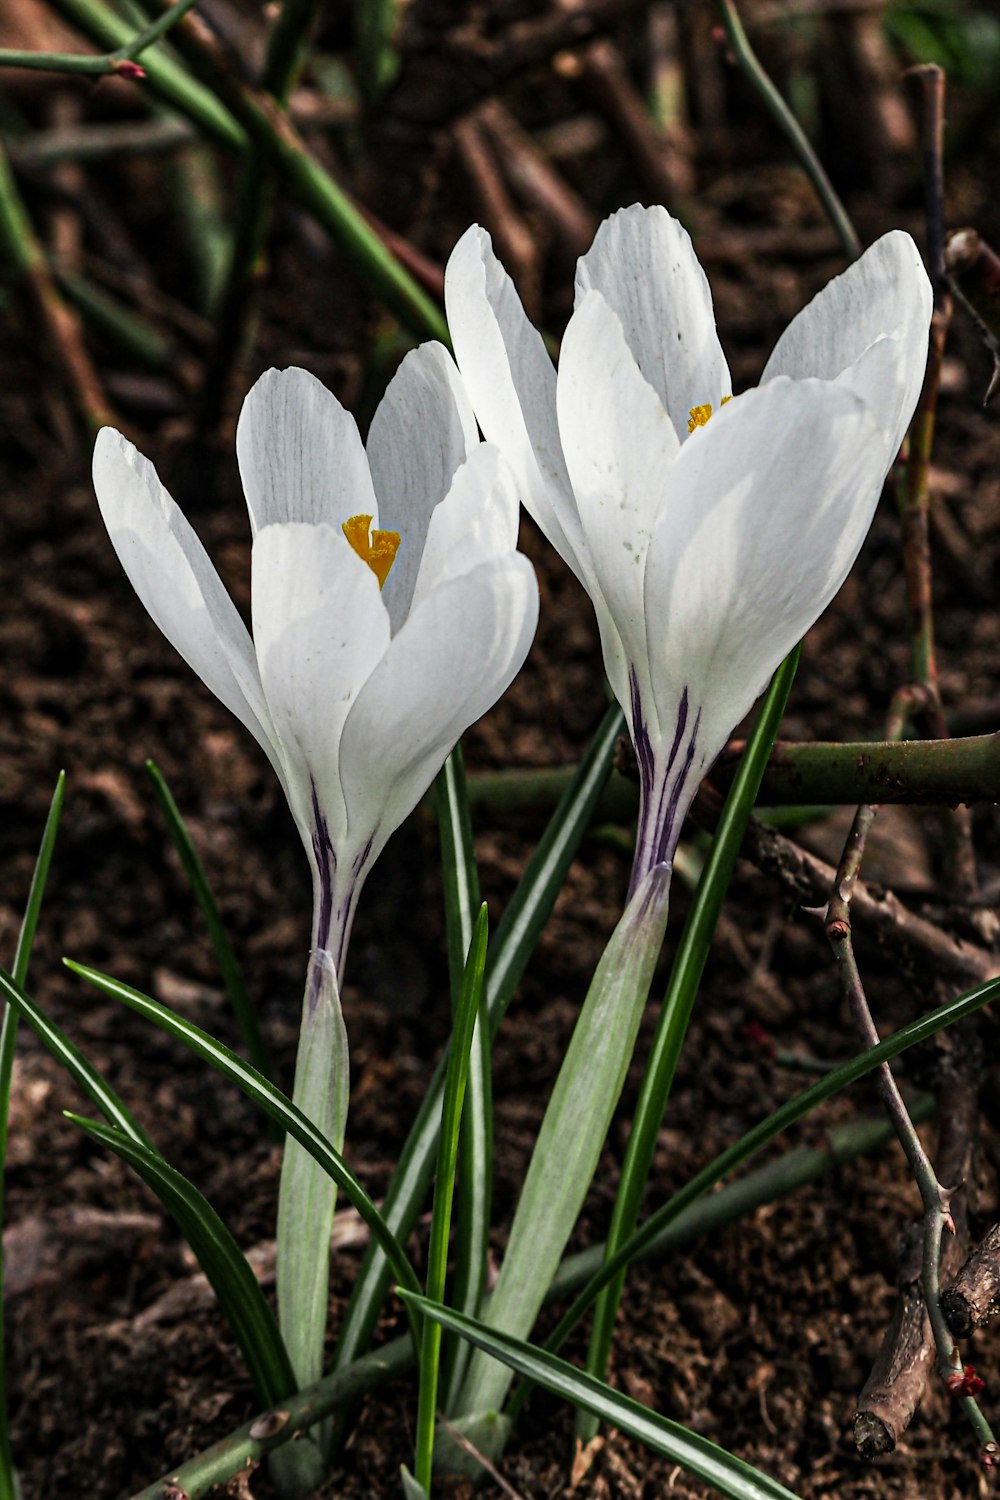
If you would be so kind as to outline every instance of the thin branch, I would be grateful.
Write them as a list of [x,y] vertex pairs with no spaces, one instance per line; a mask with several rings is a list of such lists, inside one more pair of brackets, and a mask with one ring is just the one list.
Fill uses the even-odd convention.
[[942,1295],[942,1304],[949,1327],[956,1337],[968,1337],[974,1329],[985,1326],[1000,1307],[1000,1226],[994,1226],[963,1266],[951,1285]]
[[984,398],[984,406],[989,405],[1000,390],[1000,259],[990,245],[983,240],[974,228],[966,227],[955,231],[948,237],[944,252],[944,265],[953,291],[970,314],[993,358],[993,373]]
[[[215,317],[216,338],[205,367],[198,422],[203,433],[211,430],[225,406],[231,377],[250,341],[249,328],[255,293],[264,273],[276,189],[273,152],[256,137],[245,151],[240,168],[231,254]],[[286,115],[291,91],[300,74],[318,8],[318,0],[287,0],[279,9],[268,36],[261,88],[273,101],[275,109]]]
[[[882,1100],[919,1189],[924,1211],[920,1284],[941,1374],[950,1389],[962,1388],[964,1370],[941,1307],[940,1286],[941,1242],[946,1227],[954,1234],[955,1226],[951,1213],[952,1190],[942,1185],[923,1146],[888,1064],[881,1064],[876,1074]],[[857,889],[867,836],[879,808],[873,804],[858,806],[835,877],[825,919],[826,932],[859,1039],[870,1049],[881,1040],[870,1010],[854,952],[850,910]],[[965,1411],[983,1451],[996,1440],[973,1395],[962,1397]],[[906,719],[914,704],[913,691],[905,691],[894,700],[888,727],[888,738],[898,738],[904,731]],[[919,1360],[912,1366],[919,1372]]]
[[167,11],[116,49],[101,56],[0,49],[0,66],[95,76],[117,75],[135,79],[145,78],[145,70],[136,62],[140,55],[159,41],[199,0],[176,0]]

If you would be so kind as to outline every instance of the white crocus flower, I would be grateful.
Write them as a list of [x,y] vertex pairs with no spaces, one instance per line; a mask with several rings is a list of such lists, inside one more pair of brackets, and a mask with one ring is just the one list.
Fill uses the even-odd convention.
[[407,356],[374,417],[366,453],[353,418],[316,379],[300,369],[267,372],[248,394],[238,423],[237,452],[252,529],[252,640],[199,540],[145,458],[116,430],[102,430],[94,454],[94,484],[112,543],[137,593],[158,626],[205,683],[257,738],[282,783],[316,878],[315,949],[331,952],[339,979],[359,888],[389,836],[419,801],[458,739],[506,690],[526,656],[537,621],[537,589],[530,563],[515,551],[519,501],[497,448],[482,444],[453,363],[442,345],[428,344]]
[[[237,433],[237,453],[252,529],[252,639],[196,535],[146,459],[118,432],[104,428],[94,451],[94,483],[111,540],[138,595],[159,627],[198,675],[258,740],[280,778],[314,875],[314,925],[293,1098],[339,1149],[343,1139],[348,1087],[347,1046],[339,997],[350,930],[362,882],[390,835],[416,805],[459,738],[503,693],[524,661],[537,624],[538,594],[532,567],[516,549],[519,504],[510,473],[496,448],[479,442],[475,421],[451,358],[441,345],[428,344],[406,356],[374,418],[366,454],[353,419],[318,381],[302,370],[269,371],[244,402]],[[283,1165],[278,1221],[278,1298],[281,1323],[297,1378],[304,1386],[321,1374],[333,1185],[300,1147],[289,1142]]]
[[[450,257],[445,302],[458,363],[484,435],[501,448],[515,472],[523,502],[589,593],[599,622],[606,671],[629,724],[640,772],[640,817],[629,902],[587,993],[536,1143],[499,1276],[484,1314],[490,1325],[516,1337],[527,1338],[579,1212],[619,1095],[664,932],[671,866],[684,815],[703,774],[780,663],[839,589],[868,530],[882,485],[918,398],[926,352],[932,295],[915,248],[906,234],[888,234],[798,317],[777,345],[759,387],[735,397],[715,327],[709,288],[684,229],[663,210],[635,207],[606,220],[577,270],[575,307],[562,344],[558,375],[482,229],[468,230]],[[479,1351],[471,1359],[453,1417],[478,1446],[494,1452],[504,1430],[498,1417],[511,1376],[508,1369]]]
[[627,717],[640,768],[641,806],[633,890],[648,869],[672,859],[684,813],[701,778],[784,657],[839,590],[867,533],[883,482],[915,408],[926,359],[932,293],[916,248],[906,233],[889,233],[802,311],[779,340],[758,387],[736,396],[716,331],[709,288],[686,231],[662,209],[635,206],[607,219],[577,268],[575,309],[564,336],[557,375],[484,231],[474,226],[459,240],[446,269],[446,305],[458,363],[485,438],[499,446],[514,469],[524,504],[590,594],[597,614],[607,675]]

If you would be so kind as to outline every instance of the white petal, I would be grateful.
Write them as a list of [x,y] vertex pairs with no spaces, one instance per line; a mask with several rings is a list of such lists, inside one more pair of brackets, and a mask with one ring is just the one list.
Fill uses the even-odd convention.
[[103,428],[97,437],[93,461],[93,478],[100,509],[116,553],[139,598],[163,634],[221,702],[249,729],[284,779],[271,721],[261,688],[253,642],[198,537],[160,481],[152,464],[113,428]]
[[653,530],[666,500],[669,472],[681,446],[661,400],[642,376],[626,341],[619,319],[598,292],[589,292],[582,298],[567,328],[561,352],[558,380],[558,409],[560,428],[586,543],[591,595],[600,620],[608,675],[622,708],[629,709],[628,666],[642,667],[646,657],[643,595],[646,557]]
[[491,707],[513,680],[528,651],[537,624],[538,592],[533,570],[525,557],[517,553],[482,564],[471,572],[446,581],[414,609],[363,688],[343,728],[340,763],[352,842],[371,837],[371,859],[418,802],[462,733]]
[[[833,279],[795,318],[777,342],[765,368],[761,383],[782,375],[832,380],[842,376],[869,403],[885,431],[889,453],[886,469],[898,451],[918,398],[924,374],[933,297],[931,287],[916,246],[908,234],[897,230],[884,235],[841,275]],[[898,341],[895,354],[881,369],[877,362],[861,363],[868,350],[885,336]]]
[[480,444],[456,473],[446,498],[436,508],[430,520],[423,556],[413,594],[412,607],[416,608],[429,592],[447,579],[470,571],[487,559],[513,552],[516,548],[520,507],[511,472],[498,449],[493,444]]
[[264,527],[254,542],[252,600],[254,633],[262,683],[288,772],[289,798],[300,829],[308,836],[314,825],[314,799],[326,820],[335,851],[339,854],[345,823],[339,772],[340,741],[343,724],[362,686],[389,645],[389,623],[374,573],[355,553],[339,528],[289,523]]
[[712,760],[780,662],[828,604],[846,576],[868,530],[882,485],[882,437],[860,399],[834,383],[779,379],[733,400],[685,444],[671,472],[667,505],[649,551],[646,578],[647,629],[651,672],[661,725],[668,724],[686,688],[693,713],[701,712],[698,740],[706,759]]
[[638,205],[618,211],[600,225],[591,250],[578,263],[576,282],[577,305],[590,290],[598,290],[620,319],[626,341],[642,373],[670,415],[679,440],[685,441],[691,408],[710,402],[715,408],[732,390],[729,370],[718,339],[710,289],[686,230],[661,207],[644,208]]
[[339,524],[357,514],[371,514],[378,523],[378,509],[363,446],[354,419],[322,384],[305,370],[292,368],[282,371],[271,369],[261,376],[244,400],[237,428],[237,456],[254,536],[270,523],[295,522]]
[[458,364],[486,440],[496,443],[513,469],[521,500],[555,548],[578,575],[579,524],[560,443],[556,414],[556,374],[541,337],[528,320],[512,282],[494,255],[488,234],[474,225],[462,236],[449,258],[445,279],[446,310]]
[[372,421],[366,451],[378,502],[381,528],[399,532],[401,543],[382,594],[395,632],[408,614],[431,515],[450,489],[455,472],[480,441],[474,415],[456,366],[447,350],[440,343],[427,343],[408,353],[390,383]]

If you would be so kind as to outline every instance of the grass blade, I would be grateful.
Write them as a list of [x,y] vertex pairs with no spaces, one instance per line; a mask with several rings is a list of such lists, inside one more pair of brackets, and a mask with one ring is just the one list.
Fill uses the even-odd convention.
[[[557,806],[494,935],[487,955],[486,998],[491,1038],[495,1036],[563,883],[611,770],[615,746],[624,724],[620,709],[615,704],[607,710],[591,746]],[[426,1198],[434,1168],[446,1064],[443,1058],[436,1070],[401,1155],[382,1208],[387,1224],[402,1241],[409,1235]],[[344,1319],[335,1356],[335,1368],[344,1368],[358,1358],[368,1343],[391,1278],[391,1269],[375,1244],[365,1258]]]
[[260,1400],[269,1407],[296,1391],[296,1381],[273,1314],[254,1274],[228,1229],[202,1194],[155,1151],[115,1129],[70,1113],[66,1115],[90,1137],[108,1148],[135,1169],[178,1224],[213,1289],[236,1338]]
[[154,760],[147,760],[146,765],[172,841],[181,864],[205,920],[212,948],[245,1045],[254,1067],[269,1081],[273,1081],[273,1069],[267,1048],[260,1030],[256,1009],[247,990],[241,966],[229,940],[201,861],[181,813],[165,779]]
[[[477,1020],[483,1032],[481,1009],[488,929],[487,908],[482,905],[473,935],[457,1007],[444,1093],[428,1260],[427,1297],[438,1303],[444,1302],[452,1203],[463,1107]],[[421,1341],[419,1395],[415,1463],[416,1483],[429,1492],[431,1482],[441,1334],[441,1325],[424,1320]]]
[[[50,806],[33,874],[14,958],[13,974],[16,984],[25,984],[65,795],[65,772],[60,772]],[[10,1099],[16,1043],[18,1015],[8,1002],[5,1006],[0,1027],[0,1230],[3,1226],[5,1209],[4,1192],[8,1137]],[[10,1442],[6,1392],[6,1351],[2,1324],[0,1324],[0,1500],[17,1500],[18,1490]],[[2,1243],[0,1238],[0,1303],[3,1295],[4,1269]]]
[[31,1027],[66,1070],[84,1093],[122,1134],[151,1150],[156,1151],[153,1142],[122,1101],[71,1040],[52,1022],[23,989],[4,970],[0,968],[0,993],[7,1002]]
[[527,1378],[633,1436],[732,1500],[796,1500],[793,1492],[720,1447],[679,1424],[661,1416],[546,1351],[500,1333],[425,1298],[400,1291],[400,1295],[426,1317],[440,1323]]
[[[608,1235],[607,1252],[610,1257],[634,1228],[676,1068],[728,885],[783,713],[799,660],[800,648],[796,647],[776,671],[729,793],[675,959],[637,1102]],[[607,1365],[625,1273],[611,1282],[597,1303],[586,1365],[590,1372],[602,1377]],[[590,1418],[578,1420],[577,1432],[586,1443],[597,1429]]]
[[96,970],[65,960],[67,967],[111,997],[120,1001],[175,1037],[232,1082],[299,1142],[329,1174],[353,1204],[384,1252],[401,1284],[417,1292],[420,1284],[405,1252],[368,1194],[341,1157],[308,1119],[281,1092],[258,1073],[250,1064],[189,1021],[142,993]]
[[[486,1282],[492,1199],[492,1119],[491,1040],[488,1026],[476,1016],[469,1060],[466,1100],[460,1142],[459,1196],[456,1217],[455,1270],[451,1297],[452,1305],[474,1316],[478,1313]],[[436,787],[436,802],[441,845],[452,1003],[456,1026],[480,897],[462,749],[458,745],[441,770]],[[468,1346],[458,1340],[449,1340],[444,1359],[446,1393],[443,1404],[447,1407],[456,1382],[460,1380]]]

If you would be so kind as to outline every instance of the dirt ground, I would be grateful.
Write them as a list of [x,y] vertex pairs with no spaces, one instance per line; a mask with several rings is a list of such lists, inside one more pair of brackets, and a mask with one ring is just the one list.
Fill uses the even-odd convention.
[[[273,1231],[279,1158],[252,1106],[161,1034],[86,988],[59,965],[64,954],[137,984],[234,1045],[237,1036],[193,899],[167,843],[143,764],[154,757],[190,824],[286,1084],[290,1079],[308,938],[308,872],[280,791],[263,755],[164,642],[132,594],[101,527],[66,369],[40,335],[31,300],[7,288],[0,365],[0,953],[9,964],[54,777],[67,768],[68,798],[28,986],[138,1113],[166,1157],[199,1185],[244,1247],[266,1258]],[[629,1275],[612,1375],[631,1394],[734,1450],[803,1496],[975,1497],[992,1486],[960,1413],[935,1386],[891,1457],[866,1465],[850,1437],[856,1401],[892,1308],[898,1237],[920,1205],[898,1147],[839,1166],[813,1185]],[[31,1034],[20,1042],[12,1108],[5,1228],[8,1383],[14,1452],[26,1500],[126,1497],[243,1422],[256,1408],[250,1380],[176,1229],[137,1180],[60,1114],[81,1104],[72,1085]],[[109,399],[193,521],[244,612],[248,604],[248,532],[231,449],[238,398],[268,364],[303,363],[363,415],[391,370],[393,324],[302,211],[280,204],[250,350],[211,437],[197,433],[198,385],[211,345],[189,305],[191,273],[173,154],[109,158],[59,173],[21,166],[19,180],[45,240],[72,243],[88,276],[117,284],[168,332],[177,352],[170,366],[150,371],[98,330],[86,340]],[[310,144],[387,224],[439,265],[468,221],[489,216],[459,149],[455,120],[493,94],[543,148],[585,222],[651,193],[636,156],[588,86],[577,36],[508,68],[509,50],[551,13],[503,0],[467,9],[414,0],[401,34],[401,80],[364,132],[312,129]],[[753,383],[780,328],[842,263],[835,239],[782,141],[713,35],[709,5],[602,8],[603,28],[640,81],[652,23],[670,22],[685,92],[684,120],[664,140],[676,194],[704,259],[737,389]],[[648,1201],[653,1206],[803,1083],[779,1054],[841,1059],[856,1050],[823,932],[773,880],[740,863],[664,1126]],[[398,834],[368,884],[357,923],[345,999],[354,1077],[346,1155],[372,1194],[382,1194],[447,1032],[447,976],[433,818],[423,809]],[[969,323],[956,316],[945,368],[933,481],[936,614],[943,699],[959,728],[994,729],[1000,706],[1000,458],[995,415],[980,408],[991,364]],[[620,910],[628,877],[628,837],[601,827],[588,837],[496,1044],[496,1250],[500,1252],[541,1111],[593,967]],[[865,242],[897,224],[925,239],[912,99],[897,79],[907,57],[881,37],[882,94],[851,72],[869,56],[847,11],[806,36],[765,25],[753,35],[782,84],[812,82],[816,138]],[[852,578],[808,640],[782,736],[792,739],[875,738],[909,665],[898,522],[888,494]],[[582,753],[606,706],[594,619],[578,586],[527,521],[522,539],[542,586],[541,628],[524,673],[465,743],[468,771],[571,764]],[[584,1477],[571,1485],[572,1413],[536,1395],[500,1466],[505,1483],[522,1497],[695,1497],[708,1490],[611,1432]],[[415,1387],[401,1378],[368,1399],[325,1497],[398,1494],[398,1465],[412,1457]],[[947,216],[1000,243],[996,134],[984,130],[981,96],[952,88]],[[15,142],[62,120],[123,122],[143,113],[134,86],[11,76],[7,110]],[[939,817],[931,811],[897,815],[875,851],[879,875],[915,907],[947,922]],[[558,334],[569,309],[572,255],[565,218],[514,192],[532,250],[524,270],[544,326]],[[879,1023],[889,1029],[958,989],[926,967],[915,975],[859,939],[859,956]],[[484,893],[497,920],[540,831],[535,816],[491,816],[475,829]],[[974,1234],[997,1219],[1000,1148],[995,1022],[987,1016],[978,1148],[970,1191]],[[603,1239],[655,1004],[573,1249]],[[833,1125],[878,1110],[873,1088],[860,1085],[778,1145],[819,1144]],[[1000,840],[994,808],[974,812],[980,896],[988,904],[1000,888]],[[964,1352],[985,1380],[984,1409],[995,1417],[1000,1363],[988,1328]],[[261,22],[256,7],[215,7],[250,65]],[[345,1303],[363,1248],[350,1241],[335,1255],[331,1331]],[[689,898],[679,880],[655,996],[661,995]],[[324,56],[347,53],[350,25],[331,9],[318,34]],[[398,1308],[389,1307],[378,1337],[401,1331]],[[273,1494],[263,1471],[251,1479],[253,1496]]]

